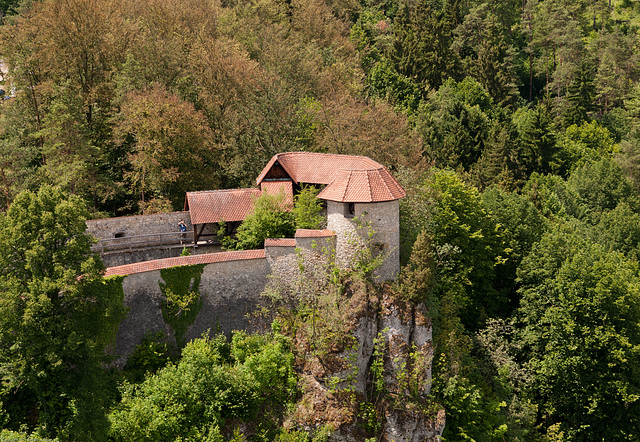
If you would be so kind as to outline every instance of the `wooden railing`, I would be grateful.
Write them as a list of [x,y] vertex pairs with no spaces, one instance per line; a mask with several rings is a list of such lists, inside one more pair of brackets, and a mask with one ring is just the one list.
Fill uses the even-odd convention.
[[121,251],[128,251],[160,248],[167,247],[184,247],[193,245],[193,232],[168,232],[166,233],[149,234],[103,239],[99,240],[97,244],[92,247],[92,251],[101,253]]

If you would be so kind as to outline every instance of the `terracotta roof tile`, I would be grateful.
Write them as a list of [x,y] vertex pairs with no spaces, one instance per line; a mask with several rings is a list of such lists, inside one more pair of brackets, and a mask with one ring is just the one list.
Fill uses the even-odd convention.
[[383,168],[383,166],[367,157],[346,155],[305,152],[289,152],[275,155],[263,170],[257,180],[258,185],[262,182],[268,171],[272,168],[276,161],[280,163],[295,183],[328,184],[333,181],[336,171],[340,169],[361,170]]
[[152,271],[178,266],[201,264],[209,264],[219,262],[223,262],[252,259],[261,259],[266,257],[265,252],[262,248],[261,250],[256,250],[234,251],[204,254],[155,260],[107,268],[104,277],[118,275],[127,275]]
[[404,197],[406,193],[385,167],[367,157],[345,155],[302,152],[291,152],[274,155],[257,179],[258,185],[270,181],[263,181],[269,171],[277,162],[282,166],[295,183],[326,184],[326,188],[320,193],[319,198],[341,202],[374,202],[395,200]]
[[[192,225],[209,223],[241,221],[251,212],[255,199],[260,196],[261,190],[257,188],[246,188],[244,189],[237,189],[191,192],[187,192],[186,197]],[[291,181],[272,181],[263,183],[261,187],[264,192],[276,194],[282,190],[285,194],[288,208],[293,206],[293,190]]]
[[296,238],[311,238],[330,237],[335,236],[335,231],[328,229],[317,230],[311,229],[297,229],[295,235]]
[[322,190],[317,198],[340,202],[358,202],[362,203],[388,201],[400,199],[406,195],[405,191],[389,173],[385,168],[370,170],[340,170],[336,173],[335,180]]
[[270,194],[277,194],[282,191],[288,196],[293,197],[293,191],[292,186],[293,184],[291,180],[281,180],[277,181],[265,181],[260,183],[260,187],[263,192]]
[[368,171],[362,171],[358,170],[356,171],[349,171],[349,180],[344,192],[343,202],[373,202],[373,196],[370,184]]
[[253,202],[260,194],[260,190],[256,188],[250,188],[248,189],[237,189],[193,192],[187,192],[186,196],[192,225],[219,222],[223,221],[228,222],[244,220],[253,207]]
[[293,191],[293,184],[291,180],[281,180],[277,181],[263,181],[260,185],[262,191],[268,194],[278,194],[283,191],[285,195],[285,205],[284,210],[291,210],[294,204]]
[[291,238],[267,238],[269,239],[265,239],[264,246],[267,247],[295,247],[296,245],[295,239]]

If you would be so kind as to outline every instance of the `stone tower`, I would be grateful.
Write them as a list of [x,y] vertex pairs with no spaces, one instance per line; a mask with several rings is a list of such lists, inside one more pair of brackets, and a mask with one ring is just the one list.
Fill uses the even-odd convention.
[[[294,191],[304,184],[311,184],[324,187],[317,197],[327,202],[327,228],[336,232],[336,253],[339,265],[345,266],[350,265],[363,245],[372,245],[375,253],[383,253],[385,260],[376,275],[378,280],[394,279],[399,271],[399,199],[407,194],[385,167],[367,157],[305,152],[290,152],[274,155],[257,179],[258,186],[262,187],[284,181],[291,181]],[[372,238],[367,234],[374,232]]]
[[327,228],[334,231],[337,237],[336,256],[339,266],[349,266],[359,259],[359,255],[364,247],[370,247],[374,255],[382,254],[384,261],[375,273],[376,279],[380,281],[394,279],[400,270],[399,255],[400,236],[399,231],[399,199],[405,195],[404,191],[385,169],[381,165],[380,168],[371,170],[339,170],[333,183],[327,186],[318,197],[327,201]]

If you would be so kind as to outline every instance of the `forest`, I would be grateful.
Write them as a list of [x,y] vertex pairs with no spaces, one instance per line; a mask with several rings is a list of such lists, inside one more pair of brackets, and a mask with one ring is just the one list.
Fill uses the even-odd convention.
[[[0,440],[241,440],[331,441],[331,425],[313,429],[293,425],[292,410],[300,400],[300,336],[324,329],[327,341],[339,335],[341,298],[353,284],[372,293],[389,293],[414,306],[426,305],[433,325],[433,380],[429,397],[406,397],[378,388],[353,411],[361,440],[378,440],[386,411],[399,407],[431,413],[440,408],[447,413],[443,441],[637,441],[640,431],[640,2],[629,0],[0,0],[0,90],[0,345]],[[347,275],[336,273],[327,293],[314,293],[313,303],[274,307],[272,331],[262,335],[237,332],[232,339],[205,337],[174,349],[160,336],[148,336],[123,371],[110,368],[107,349],[125,312],[116,281],[102,278],[104,268],[84,233],[84,219],[182,210],[186,191],[249,187],[274,153],[308,151],[368,156],[388,168],[408,192],[400,202],[402,271],[396,283],[376,287],[366,265]],[[326,315],[309,333],[313,311]],[[372,377],[384,368],[372,363]],[[332,347],[320,338],[317,349]]]

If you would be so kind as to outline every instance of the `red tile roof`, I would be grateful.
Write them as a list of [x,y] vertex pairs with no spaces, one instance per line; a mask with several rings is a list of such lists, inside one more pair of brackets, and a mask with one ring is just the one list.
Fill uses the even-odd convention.
[[269,239],[265,239],[264,246],[267,247],[295,247],[296,245],[295,239],[291,238],[267,238]]
[[259,184],[262,191],[271,194],[277,194],[281,192],[284,192],[286,196],[290,197],[292,201],[293,191],[292,186],[293,184],[291,180],[280,180],[276,181],[265,181]]
[[245,219],[247,215],[252,209],[254,201],[260,194],[260,190],[256,188],[250,188],[248,189],[238,189],[191,192],[187,192],[186,197],[192,225],[209,223],[241,221]]
[[276,163],[280,164],[295,183],[324,184],[328,185],[318,197],[324,199],[342,202],[367,202],[390,201],[404,197],[406,193],[385,167],[367,157],[345,155],[302,152],[291,152],[276,154],[263,170],[257,180],[258,184],[262,184],[269,171]]
[[319,193],[318,198],[340,202],[352,202],[365,203],[398,200],[406,195],[404,190],[395,179],[394,179],[385,168],[373,170],[352,170],[340,169],[335,175],[335,180]]
[[127,275],[152,271],[178,266],[201,264],[209,264],[219,262],[223,262],[252,259],[260,259],[265,258],[265,250],[256,250],[234,251],[185,256],[148,261],[107,268],[105,273],[105,277],[117,275]]
[[258,178],[256,183],[260,184],[273,165],[277,162],[283,167],[295,183],[324,184],[329,184],[333,180],[335,173],[338,169],[364,170],[371,169],[383,168],[383,166],[367,157],[346,155],[305,152],[288,152],[276,154],[265,167]]
[[328,229],[319,230],[309,229],[297,229],[295,235],[296,238],[313,238],[328,237],[335,236],[335,231]]
[[[251,212],[255,199],[260,196],[261,190],[257,188],[247,188],[243,189],[237,189],[191,192],[186,193],[186,207],[189,212],[192,225],[209,223],[242,221]],[[293,193],[291,181],[272,181],[261,185],[263,192],[276,194],[284,190],[288,207],[293,207]]]

